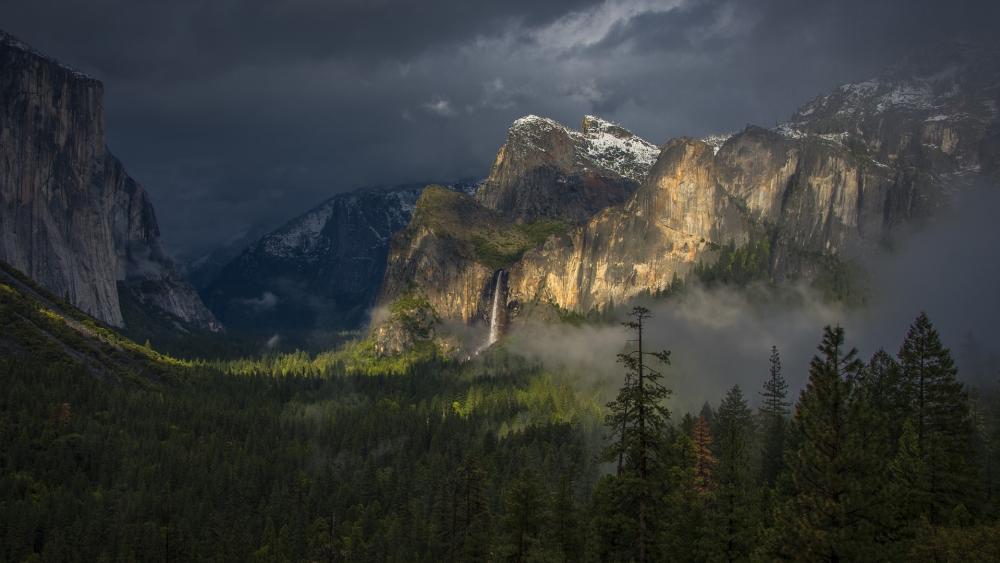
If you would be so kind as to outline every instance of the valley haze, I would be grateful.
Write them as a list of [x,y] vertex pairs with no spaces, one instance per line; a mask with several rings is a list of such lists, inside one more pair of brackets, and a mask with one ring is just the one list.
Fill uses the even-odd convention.
[[1000,561],[1000,3],[982,0],[642,0],[468,1],[180,0],[169,2],[34,0],[0,6],[0,561],[652,562],[657,561]]

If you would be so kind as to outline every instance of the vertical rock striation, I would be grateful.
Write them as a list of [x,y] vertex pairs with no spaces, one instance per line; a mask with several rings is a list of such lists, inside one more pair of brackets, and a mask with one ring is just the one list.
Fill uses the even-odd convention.
[[161,245],[154,211],[145,191],[128,174],[107,148],[102,101],[103,87],[99,81],[39,54],[11,36],[0,31],[0,174],[0,258],[83,310],[112,325],[123,326],[119,297],[119,282],[142,303],[161,310],[193,326],[215,330],[220,327],[193,290],[179,275]]

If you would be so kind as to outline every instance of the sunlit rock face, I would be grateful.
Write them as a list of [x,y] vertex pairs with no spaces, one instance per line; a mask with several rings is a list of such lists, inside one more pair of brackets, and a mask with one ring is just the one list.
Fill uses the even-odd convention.
[[517,227],[523,225],[553,224],[564,231],[606,209],[625,203],[648,173],[661,149],[610,122],[589,115],[578,132],[549,119],[530,115],[517,121],[510,127],[505,145],[500,149],[488,178],[481,184],[473,197],[437,189],[426,191],[418,203],[411,223],[393,239],[379,301],[386,304],[412,287],[419,288],[441,317],[488,323],[493,303],[493,281],[498,271],[512,266],[531,245],[532,236]]
[[[585,312],[620,303],[645,292],[659,292],[689,275],[696,264],[712,264],[726,244],[767,243],[770,276],[779,279],[814,275],[824,257],[853,257],[883,245],[902,224],[931,216],[957,190],[985,175],[996,177],[1000,158],[1000,126],[997,109],[1000,96],[1000,66],[994,53],[959,48],[945,56],[897,65],[876,79],[846,85],[803,106],[790,121],[771,129],[749,126],[739,133],[700,139],[674,139],[659,149],[632,152],[631,158],[600,161],[586,143],[595,132],[635,143],[642,141],[609,123],[587,118],[582,132],[572,131],[551,120],[532,116],[516,121],[476,199],[495,214],[472,214],[468,220],[521,223],[556,218],[570,221],[571,227],[534,245],[508,265],[508,304],[550,303],[566,310]],[[391,267],[384,288],[406,279],[430,295],[441,316],[467,321],[484,319],[495,271],[450,237],[418,223],[395,242],[391,257],[406,267]],[[594,192],[581,178],[615,178]],[[644,164],[652,154],[656,164]]]
[[719,186],[712,148],[703,142],[680,138],[667,144],[644,184],[624,205],[604,210],[568,236],[551,238],[540,248],[529,252],[510,272],[511,295],[521,301],[546,300],[568,310],[585,311],[614,302],[619,303],[643,291],[666,289],[676,274],[682,278],[709,250],[709,243],[727,238],[740,239],[747,233],[736,209]]
[[102,102],[103,88],[99,81],[34,52],[15,38],[0,32],[0,171],[0,258],[22,271],[59,296],[111,325],[123,326],[118,289],[119,281],[128,286],[138,301],[195,326],[215,330],[220,327],[163,250],[153,208],[144,189],[128,175],[120,162],[107,150]]
[[604,210],[568,237],[552,238],[541,247],[530,252],[512,269],[511,282],[518,299],[550,301],[565,309],[583,312],[621,302],[643,293],[665,291],[675,279],[684,279],[697,262],[710,264],[716,259],[718,246],[731,243],[738,247],[757,237],[766,237],[774,252],[772,267],[776,275],[799,274],[805,266],[803,256],[835,254],[868,244],[877,244],[889,230],[888,218],[909,214],[905,205],[898,209],[890,197],[895,178],[878,164],[859,161],[841,147],[810,139],[788,139],[774,132],[752,127],[728,139],[718,150],[700,140],[680,139],[668,143],[645,183],[625,205]]
[[511,222],[492,210],[481,205],[471,196],[439,186],[428,186],[418,200],[410,223],[392,239],[387,268],[378,300],[382,303],[388,303],[414,289],[419,290],[440,317],[470,322],[476,319],[485,319],[489,308],[490,282],[494,276],[494,268],[486,264],[484,258],[478,255],[476,243],[480,238],[504,236],[511,228]]
[[659,148],[618,126],[593,116],[585,117],[581,131],[572,130],[550,119],[536,116],[527,116],[514,122],[508,131],[506,142],[499,150],[488,177],[477,194],[477,199],[484,205],[515,221],[528,222],[544,219],[557,219],[578,223],[586,220],[601,209],[623,203],[645,177],[659,154]]

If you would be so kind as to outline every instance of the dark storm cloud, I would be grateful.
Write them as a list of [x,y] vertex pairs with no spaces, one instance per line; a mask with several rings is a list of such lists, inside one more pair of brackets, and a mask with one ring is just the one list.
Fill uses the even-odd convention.
[[104,81],[111,147],[152,194],[167,242],[184,249],[210,246],[252,223],[281,221],[337,192],[363,185],[455,178],[485,174],[510,121],[526,113],[546,114],[574,126],[586,112],[617,120],[658,143],[670,137],[739,129],[747,123],[771,125],[789,115],[796,106],[839,83],[865,78],[906,52],[941,39],[988,37],[1000,13],[994,2],[738,0],[611,0],[600,2],[503,2],[275,1],[26,0],[0,2],[0,26],[49,54],[92,73]]
[[531,0],[438,0],[434,2],[367,0],[90,0],[34,0],[22,2],[5,2],[4,24],[10,31],[37,38],[38,43],[114,78],[155,75],[168,80],[191,75],[210,75],[245,66],[267,66],[305,60],[322,61],[334,58],[362,63],[385,58],[408,58],[427,49],[451,44],[514,22],[529,26],[545,23],[571,9],[577,9],[591,3],[566,0],[539,2]]

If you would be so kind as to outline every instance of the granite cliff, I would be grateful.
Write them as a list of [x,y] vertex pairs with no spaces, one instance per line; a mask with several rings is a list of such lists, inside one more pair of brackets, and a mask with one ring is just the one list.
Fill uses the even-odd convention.
[[[771,129],[749,126],[739,133],[703,139],[673,139],[656,150],[605,121],[587,117],[583,132],[575,132],[548,119],[529,116],[514,123],[486,181],[472,201],[420,201],[411,224],[394,238],[380,299],[388,303],[406,287],[420,289],[441,317],[470,321],[487,320],[497,271],[506,270],[505,309],[515,313],[527,305],[546,304],[582,314],[644,294],[667,291],[673,283],[745,249],[752,249],[762,276],[774,280],[815,278],[830,264],[876,251],[888,243],[900,225],[932,216],[953,192],[984,176],[996,177],[1000,156],[1000,124],[997,109],[1000,98],[1000,64],[995,53],[960,47],[943,56],[903,61],[872,80],[844,85],[802,106],[789,121]],[[596,160],[586,141],[593,131],[613,132],[632,156]],[[540,226],[537,239],[518,238],[516,227]],[[510,250],[505,255],[481,251],[490,244]],[[564,228],[552,228],[552,220],[561,221]]]
[[125,326],[119,293],[126,290],[135,303],[163,312],[181,325],[216,330],[221,328],[163,250],[154,210],[146,193],[107,148],[102,99],[103,85],[97,80],[38,53],[12,36],[0,32],[0,153],[0,258],[74,305],[112,326]]

